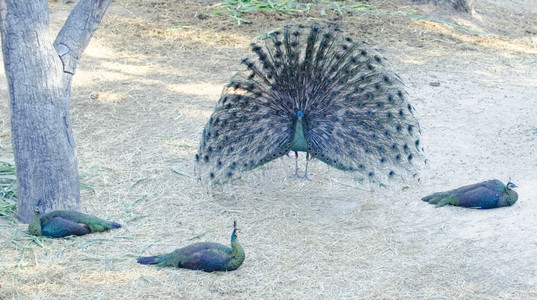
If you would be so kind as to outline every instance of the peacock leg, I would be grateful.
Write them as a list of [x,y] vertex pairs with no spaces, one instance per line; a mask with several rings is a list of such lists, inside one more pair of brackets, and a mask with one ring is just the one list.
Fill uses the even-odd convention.
[[301,178],[298,174],[298,153],[297,151],[293,151],[295,152],[295,174],[294,174],[297,178]]
[[305,169],[304,176],[300,176],[298,173],[298,153],[299,152],[295,151],[295,175],[296,177],[301,179],[305,179],[309,180],[308,176],[307,175],[308,164],[311,158],[310,154],[307,151],[306,154],[306,164]]
[[304,175],[302,178],[309,180],[310,180],[307,175],[308,170],[308,166],[310,159],[311,161],[311,156],[309,152],[306,152],[306,163]]

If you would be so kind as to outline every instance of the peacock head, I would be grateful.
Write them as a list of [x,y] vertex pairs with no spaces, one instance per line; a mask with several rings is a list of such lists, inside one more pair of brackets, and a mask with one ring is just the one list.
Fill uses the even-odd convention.
[[231,236],[231,240],[232,242],[235,241],[241,232],[241,230],[237,228],[237,223],[238,222],[234,221],[234,229]]
[[298,110],[297,113],[298,120],[302,120],[303,116],[303,112],[302,110]]
[[511,182],[508,182],[506,186],[508,190],[513,190],[513,189],[518,187],[518,186]]

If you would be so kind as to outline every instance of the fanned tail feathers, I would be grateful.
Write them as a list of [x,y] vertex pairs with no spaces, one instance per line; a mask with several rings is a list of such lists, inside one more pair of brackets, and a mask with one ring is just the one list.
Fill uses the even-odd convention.
[[[248,70],[233,77],[225,89],[203,132],[196,160],[196,174],[204,182],[224,182],[237,176],[240,171],[250,170],[283,156],[291,151],[297,122],[301,122],[307,144],[307,152],[314,157],[340,170],[360,172],[372,180],[383,182],[392,177],[405,177],[416,174],[420,166],[413,162],[422,158],[419,124],[413,114],[414,109],[408,101],[404,86],[399,77],[385,67],[386,59],[364,42],[354,42],[349,38],[343,37],[337,28],[325,29],[313,24],[308,34],[304,34],[302,27],[295,28],[287,27],[281,32],[274,33],[265,41],[265,45],[252,44],[252,50],[257,56],[257,60],[246,59],[242,61]],[[297,116],[298,110],[303,112],[302,120]]]

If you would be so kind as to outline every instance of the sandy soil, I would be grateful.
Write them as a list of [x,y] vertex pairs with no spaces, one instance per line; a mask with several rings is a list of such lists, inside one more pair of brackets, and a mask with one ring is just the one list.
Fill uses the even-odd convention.
[[[291,16],[281,13],[257,13],[243,16],[254,23],[238,26],[235,20],[208,7],[217,1],[119,1],[114,2],[82,58],[73,83],[71,109],[78,149],[83,211],[124,223],[124,229],[83,237],[54,240],[28,236],[25,226],[0,218],[0,299],[38,299],[67,298],[88,299],[163,298],[288,299],[325,298],[528,299],[537,297],[537,140],[537,8],[532,1],[475,0],[475,15],[465,15],[405,1],[368,1],[377,8],[371,11],[343,11],[342,15],[322,2],[307,12]],[[420,122],[428,164],[421,174],[421,182],[409,182],[405,189],[362,186],[354,175],[326,167],[320,161],[311,165],[310,181],[293,178],[294,158],[280,159],[211,194],[193,180],[193,164],[201,130],[210,115],[224,84],[240,69],[239,60],[249,54],[248,46],[255,37],[287,23],[312,23],[337,24],[354,39],[363,39],[380,49],[406,84]],[[240,239],[248,258],[237,272],[211,274],[185,270],[161,269],[136,264],[136,256],[163,253],[196,241],[228,242],[235,218],[243,231]],[[456,207],[437,208],[419,200],[423,195],[493,178],[518,184],[519,201],[511,207],[491,210],[475,210]],[[12,160],[6,85],[3,71],[0,86],[0,149]],[[72,6],[51,2],[51,31],[58,31]]]

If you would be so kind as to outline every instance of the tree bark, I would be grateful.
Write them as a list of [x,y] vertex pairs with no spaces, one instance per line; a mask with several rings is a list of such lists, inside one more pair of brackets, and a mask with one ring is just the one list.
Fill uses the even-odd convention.
[[80,191],[76,150],[69,110],[71,79],[75,72],[77,63],[112,0],[81,0],[75,7],[57,37],[53,44],[49,32],[48,0],[0,0],[0,27],[5,68],[9,91],[12,139],[16,166],[18,199],[17,216],[19,220],[28,223],[37,205],[43,211],[62,209],[78,210],[80,205]]

